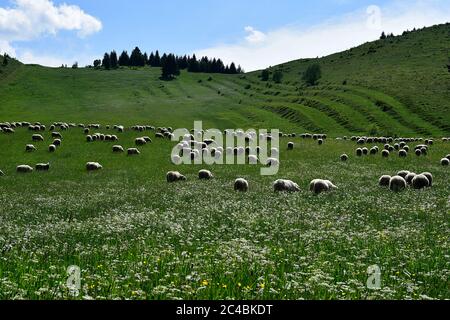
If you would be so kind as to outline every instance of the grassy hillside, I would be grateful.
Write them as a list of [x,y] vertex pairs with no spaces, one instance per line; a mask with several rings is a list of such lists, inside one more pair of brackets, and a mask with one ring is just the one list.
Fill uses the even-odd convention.
[[322,67],[323,76],[318,87],[305,88],[300,80],[301,74],[312,61],[308,60],[299,60],[275,67],[283,70],[285,74],[283,84],[260,81],[258,72],[240,75],[211,75],[184,73],[175,81],[167,82],[159,80],[160,69],[145,68],[137,70],[123,69],[115,71],[107,71],[88,69],[55,69],[32,65],[16,64],[0,68],[0,120],[17,121],[21,120],[40,121],[102,122],[131,124],[145,122],[157,125],[186,126],[191,127],[194,120],[202,120],[210,127],[226,128],[247,127],[279,128],[283,130],[322,132],[334,135],[347,134],[367,134],[371,131],[381,135],[448,135],[450,131],[450,75],[448,71],[450,24],[420,30],[398,37],[365,44],[357,48],[316,60]]

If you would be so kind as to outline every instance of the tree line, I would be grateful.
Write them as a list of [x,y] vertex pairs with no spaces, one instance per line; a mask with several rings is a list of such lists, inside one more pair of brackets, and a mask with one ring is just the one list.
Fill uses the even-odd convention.
[[[144,53],[137,47],[129,54],[125,50],[119,55],[114,51],[105,53],[102,60],[98,59],[93,62],[93,66],[96,68],[102,68],[107,70],[116,69],[120,67],[142,67],[147,66],[164,68],[170,74],[174,76],[179,74],[179,70],[187,70],[188,72],[207,73],[240,74],[244,72],[244,70],[233,62],[229,65],[225,65],[223,61],[220,59],[204,57],[198,59],[195,54],[191,56],[187,55],[179,56],[171,53],[160,55],[159,51],[151,52],[149,56],[145,51]],[[162,76],[164,77],[164,71]]]

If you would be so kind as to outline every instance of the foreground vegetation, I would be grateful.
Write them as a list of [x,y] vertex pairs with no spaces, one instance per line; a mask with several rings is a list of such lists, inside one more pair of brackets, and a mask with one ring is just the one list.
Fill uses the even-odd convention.
[[[141,155],[134,157],[111,153],[112,142],[86,143],[82,129],[74,128],[64,133],[63,145],[52,155],[46,149],[51,134],[45,133],[46,143],[35,143],[38,149],[36,153],[24,153],[24,145],[31,142],[31,133],[24,129],[17,129],[14,135],[0,134],[0,168],[7,174],[0,179],[0,299],[71,299],[66,286],[68,265],[78,265],[81,269],[81,299],[407,299],[450,298],[448,287],[449,269],[449,169],[439,165],[439,160],[450,152],[450,143],[436,142],[426,157],[411,155],[404,159],[394,155],[386,160],[380,156],[354,157],[355,142],[328,139],[322,147],[317,142],[291,138],[297,144],[293,151],[284,151],[288,140],[283,139],[280,172],[272,177],[259,176],[259,166],[175,166],[170,163],[170,153],[174,144],[166,140],[157,140],[141,149]],[[377,180],[383,174],[393,174],[402,169],[433,172],[434,187],[419,191],[409,189],[398,194],[377,186]],[[308,191],[308,183],[315,178],[328,178],[340,188],[332,193],[315,196]],[[278,178],[293,179],[303,190],[296,194],[273,193],[272,182]],[[366,289],[367,267],[375,264],[381,268],[382,290]],[[33,164],[50,161],[51,171],[19,175],[15,170],[17,164]],[[175,168],[188,177],[186,182],[167,184],[164,173]],[[250,182],[250,191],[245,194],[233,192],[234,178],[244,177]],[[120,145],[131,147],[138,133],[128,131],[119,135]],[[197,181],[197,171],[203,167],[214,171],[215,180]],[[98,161],[105,167],[101,172],[87,173],[84,166],[87,161]],[[338,157],[345,152],[351,156],[345,164]]]

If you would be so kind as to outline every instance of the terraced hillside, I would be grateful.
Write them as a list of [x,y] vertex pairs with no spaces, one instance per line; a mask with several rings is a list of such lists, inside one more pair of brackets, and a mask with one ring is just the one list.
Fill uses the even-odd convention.
[[156,125],[191,126],[194,120],[204,120],[205,126],[220,128],[279,128],[283,130],[322,132],[334,135],[349,134],[405,135],[441,136],[450,134],[450,74],[447,68],[450,46],[450,23],[413,32],[397,37],[365,44],[359,47],[316,60],[322,67],[323,76],[318,86],[306,88],[301,80],[301,73],[311,64],[312,60],[299,60],[271,68],[271,70],[280,69],[284,72],[284,81],[280,84],[260,81],[259,71],[243,75],[218,75],[183,73],[174,81],[168,82],[159,80],[160,70],[156,68],[130,69],[107,71],[88,69],[55,69],[15,63],[0,68],[0,121],[55,121],[87,122],[92,121],[131,124],[148,121]]

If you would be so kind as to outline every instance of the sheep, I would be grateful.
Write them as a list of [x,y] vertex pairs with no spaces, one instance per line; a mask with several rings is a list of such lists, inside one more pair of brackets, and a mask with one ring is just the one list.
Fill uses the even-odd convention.
[[176,171],[171,171],[166,174],[166,176],[167,182],[172,183],[172,182],[183,181],[187,180],[185,176]]
[[324,141],[323,139],[318,139],[318,145],[323,145]]
[[86,166],[87,171],[95,171],[103,169],[103,166],[97,162],[88,162],[87,161]]
[[406,182],[404,178],[400,176],[395,176],[391,178],[389,184],[389,188],[391,191],[398,192],[404,190],[406,187]]
[[293,142],[289,142],[287,147],[289,151],[290,150],[293,150],[294,148],[294,143]]
[[370,150],[370,155],[376,155],[378,152],[378,148],[374,147],[373,146]]
[[382,157],[386,158],[389,157],[390,153],[389,151],[385,149],[386,150],[382,150],[381,155],[382,153]]
[[349,158],[347,154],[343,154],[340,156],[340,160],[343,162],[349,161],[348,160]]
[[429,182],[429,187],[432,187],[433,183],[433,175],[429,172],[424,172],[420,174],[423,175],[426,177],[427,177],[427,178]]
[[416,175],[416,173],[412,172],[411,171],[408,175],[407,174],[405,178],[404,178],[407,184],[410,185],[412,180]]
[[362,147],[362,151],[363,155],[368,155],[369,151],[368,148],[364,147],[363,149]]
[[53,144],[51,144],[50,146],[49,144],[48,151],[52,153],[55,152],[57,147]]
[[86,137],[86,141],[88,142],[92,142],[93,141],[93,137],[91,135],[87,135]]
[[213,178],[213,174],[210,171],[206,170],[200,170],[198,173],[199,179],[202,180],[209,180]]
[[254,165],[258,163],[258,157],[255,155],[249,155],[248,158],[249,165],[250,164]]
[[124,152],[124,148],[122,146],[118,145],[115,145],[112,147],[113,153],[122,153]]
[[83,134],[87,134],[86,135],[90,133],[90,129],[88,128],[84,128],[83,132],[85,133]]
[[266,166],[269,167],[278,167],[279,165],[279,160],[275,158],[268,158],[266,162]]
[[360,157],[363,155],[363,152],[361,148],[357,148],[356,150],[356,154],[359,158]]
[[417,175],[412,179],[412,187],[415,189],[422,189],[430,186],[430,183],[428,179],[425,175],[421,174]]
[[130,156],[135,155],[139,155],[140,153],[140,151],[136,148],[130,148],[128,149],[127,150],[127,154]]
[[248,192],[249,188],[249,184],[246,180],[242,178],[238,178],[237,180],[236,178],[234,185],[234,189],[235,191],[244,192]]
[[144,139],[147,143],[151,143],[152,141],[152,139],[150,137],[146,136],[142,137],[142,139]]
[[27,144],[29,145],[26,145],[25,151],[28,152],[33,152],[37,150],[35,146],[31,144]]
[[315,179],[316,180],[312,180],[310,184],[310,191],[316,194],[320,194],[320,193],[329,191],[333,189],[337,189],[337,187],[330,181],[329,180]]
[[37,165],[36,163],[35,169],[36,167],[36,171],[49,171],[50,167],[50,163],[42,164],[44,163],[38,163]]
[[277,192],[299,192],[300,190],[299,186],[297,184],[290,180],[278,179],[273,183],[274,191]]
[[29,173],[33,172],[33,168],[31,166],[27,165],[20,165],[16,167],[16,171],[19,173]]
[[58,132],[52,132],[51,136],[53,137],[51,138],[55,138],[62,139],[62,135]]
[[442,166],[449,166],[450,162],[450,160],[447,158],[442,158],[440,161],[440,162]]
[[384,176],[380,177],[379,182],[379,186],[384,187],[388,187],[390,183],[390,181],[392,177],[388,175],[382,175]]
[[407,157],[407,151],[403,149],[399,151],[399,157],[403,158]]
[[135,141],[136,146],[142,146],[147,144],[147,141],[143,138],[136,138]]
[[0,176],[4,176],[5,175],[3,171],[1,169],[0,171]]
[[420,149],[416,149],[415,152],[416,156],[421,156],[422,155],[422,151]]
[[59,145],[60,147],[62,142],[61,139],[54,139],[54,142],[53,140],[52,144],[58,147]]
[[32,134],[32,141],[36,142],[40,141],[44,141],[44,137],[42,135],[38,134],[34,134],[33,136]]
[[158,138],[163,139],[164,137],[164,135],[163,134],[158,132],[159,133],[155,133],[155,138]]
[[407,170],[402,170],[398,172],[397,175],[402,177],[405,178],[406,178],[406,176],[411,172]]

